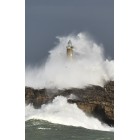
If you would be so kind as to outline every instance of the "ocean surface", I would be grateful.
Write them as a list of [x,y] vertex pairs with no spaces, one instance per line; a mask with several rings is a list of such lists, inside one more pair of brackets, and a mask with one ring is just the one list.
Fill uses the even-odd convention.
[[103,131],[87,129],[82,127],[78,127],[68,126],[57,124],[51,123],[47,121],[42,120],[30,119],[32,120],[27,120],[25,123],[25,139],[28,140],[114,140],[114,132],[108,131]]

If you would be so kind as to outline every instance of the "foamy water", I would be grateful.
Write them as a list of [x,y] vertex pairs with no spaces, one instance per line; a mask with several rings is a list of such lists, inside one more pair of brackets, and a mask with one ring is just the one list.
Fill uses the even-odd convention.
[[88,117],[82,110],[78,108],[76,104],[71,104],[67,103],[67,101],[66,97],[58,96],[52,101],[54,102],[51,103],[46,105],[42,105],[41,109],[34,109],[32,105],[30,105],[26,106],[26,112],[25,110],[26,115],[25,117],[26,121],[32,119],[37,119],[44,120],[48,121],[52,123],[61,124],[71,126],[83,127],[88,129],[92,129],[108,131],[113,131],[113,128],[110,127],[104,124],[104,125],[97,119],[93,117]]

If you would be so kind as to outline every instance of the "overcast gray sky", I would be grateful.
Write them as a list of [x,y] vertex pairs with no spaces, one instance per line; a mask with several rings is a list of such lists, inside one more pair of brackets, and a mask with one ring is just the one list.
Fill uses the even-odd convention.
[[46,59],[48,52],[55,44],[56,40],[56,36],[63,35],[67,35],[74,32],[75,33],[84,32],[84,31],[88,32],[100,43],[104,45],[106,57],[110,57],[110,58],[114,59],[114,0],[25,0],[26,3],[25,10],[25,61],[26,65],[30,64],[31,65],[42,63]]

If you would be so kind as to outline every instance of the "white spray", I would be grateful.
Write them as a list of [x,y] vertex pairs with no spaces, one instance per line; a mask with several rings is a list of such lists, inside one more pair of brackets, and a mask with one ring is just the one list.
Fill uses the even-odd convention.
[[[49,52],[50,54],[45,64],[39,67],[34,68],[30,67],[26,67],[26,86],[28,86],[36,88],[59,88],[57,89],[69,88],[74,87],[81,88],[90,84],[98,85],[103,86],[105,81],[112,80],[113,80],[114,76],[113,72],[114,70],[113,66],[114,62],[113,60],[109,61],[109,60],[104,58],[102,46],[97,45],[87,34],[83,33],[79,33],[78,35],[71,35],[64,37],[57,37],[59,41],[59,43]],[[70,39],[71,40],[73,44],[74,48],[73,50],[74,52],[73,61],[68,61],[66,54],[66,47],[67,43]]]
[[26,106],[26,121],[32,119],[36,119],[45,120],[53,123],[66,125],[70,126],[83,127],[89,129],[93,129],[105,131],[113,131],[113,128],[111,128],[108,126],[101,124],[101,123],[98,119],[91,117],[86,116],[84,112],[78,108],[76,104],[71,104],[67,103],[67,99],[66,98],[61,96],[57,96],[53,101],[52,103],[46,105],[42,105],[41,109],[34,109],[32,105],[30,105]]

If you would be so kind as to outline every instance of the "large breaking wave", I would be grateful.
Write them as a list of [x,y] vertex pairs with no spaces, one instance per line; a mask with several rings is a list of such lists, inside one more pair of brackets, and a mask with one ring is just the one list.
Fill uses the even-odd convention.
[[[90,84],[103,86],[105,82],[114,79],[114,60],[109,60],[104,57],[104,51],[102,45],[99,45],[86,34],[84,33],[80,33],[77,35],[70,35],[61,37],[57,37],[59,41],[58,43],[49,53],[48,59],[46,61],[43,65],[39,67],[35,67],[27,66],[25,76],[26,82],[26,86],[37,88],[55,88],[59,89],[75,87],[77,88],[81,88]],[[32,105],[26,106],[26,120],[33,119],[39,119],[48,121],[54,123],[62,124],[67,125],[78,126],[90,129],[93,129],[109,131],[113,129],[108,126],[103,125],[98,119],[92,117],[88,117],[83,111],[78,108],[76,104],[71,104],[67,103],[67,98],[59,96],[54,99],[52,103],[46,105],[42,105],[41,109],[34,109]],[[71,40],[73,44],[74,48],[74,55],[72,61],[67,61],[66,50],[66,45],[69,40]]]
[[[36,88],[59,88],[59,89],[75,87],[81,88],[82,87],[91,84],[103,86],[105,81],[112,80],[113,80],[114,76],[114,68],[113,66],[114,62],[113,60],[109,60],[104,58],[104,53],[102,45],[99,45],[86,34],[84,33],[80,33],[77,35],[70,35],[62,37],[57,37],[59,41],[59,43],[50,51],[49,52],[49,56],[47,60],[46,59],[46,63],[39,67],[33,67],[27,66],[26,69],[26,86],[28,86]],[[66,47],[67,43],[70,39],[71,40],[73,44],[74,48],[74,56],[73,61],[69,62],[67,59],[66,52]]]
[[53,123],[66,125],[79,127],[83,127],[89,129],[93,129],[107,131],[111,131],[114,129],[110,127],[104,124],[103,124],[97,119],[93,117],[88,117],[83,111],[78,108],[76,104],[71,104],[67,103],[67,101],[66,97],[58,96],[52,101],[54,102],[51,103],[46,105],[42,105],[41,109],[34,109],[32,105],[31,104],[27,106],[26,107],[26,118],[25,116],[26,121],[32,119],[36,119],[45,120]]

